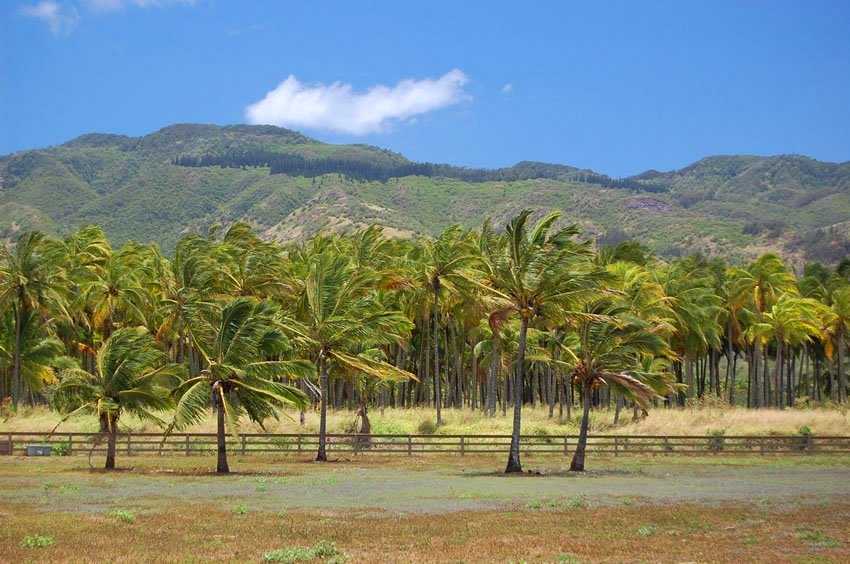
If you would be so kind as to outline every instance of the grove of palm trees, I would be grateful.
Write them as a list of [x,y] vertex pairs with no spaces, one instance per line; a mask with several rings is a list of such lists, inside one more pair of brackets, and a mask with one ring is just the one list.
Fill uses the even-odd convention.
[[488,417],[512,416],[513,437],[505,471],[522,472],[520,439],[523,407],[548,406],[549,418],[580,417],[580,437],[570,469],[583,470],[590,411],[613,408],[616,417],[644,417],[652,410],[677,410],[707,399],[740,407],[792,409],[847,403],[846,347],[850,325],[850,260],[833,267],[813,263],[796,273],[777,255],[769,252],[744,265],[696,256],[664,261],[635,241],[598,249],[558,213],[538,218],[528,209],[501,226],[485,221],[478,230],[447,229],[436,239],[395,239],[384,236],[379,225],[345,235],[321,234],[307,241],[282,245],[262,240],[245,223],[211,229],[207,236],[189,235],[180,240],[172,257],[163,257],[156,246],[132,243],[113,250],[102,229],[88,226],[61,240],[30,231],[5,248],[0,263],[0,390],[7,418],[26,405],[46,405],[67,417],[85,413],[97,418],[102,432],[112,437],[106,467],[115,467],[114,436],[125,412],[155,422],[165,433],[190,429],[212,409],[218,430],[218,472],[227,472],[226,435],[239,433],[241,420],[262,421],[316,409],[320,415],[318,461],[328,460],[325,444],[327,410],[357,410],[367,422],[369,409],[430,409],[438,430],[447,410],[466,410]]

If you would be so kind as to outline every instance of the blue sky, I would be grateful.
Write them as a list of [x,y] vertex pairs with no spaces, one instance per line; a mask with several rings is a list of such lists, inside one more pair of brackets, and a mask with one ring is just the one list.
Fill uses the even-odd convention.
[[850,161],[850,1],[646,2],[362,2],[301,2],[200,0],[5,0],[0,3],[0,153],[57,144],[89,131],[142,135],[174,122],[229,123],[268,122],[295,128],[324,141],[368,143],[398,151],[415,160],[488,167],[505,166],[520,160],[559,162],[624,177],[651,168],[671,171],[709,154],[803,154],[830,161]]

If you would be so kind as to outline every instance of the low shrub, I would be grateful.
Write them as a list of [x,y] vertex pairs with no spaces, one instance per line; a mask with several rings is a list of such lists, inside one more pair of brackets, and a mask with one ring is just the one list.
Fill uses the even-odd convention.
[[417,434],[435,434],[438,428],[435,421],[431,419],[425,419],[419,422],[417,429]]
[[709,432],[709,436],[710,434],[709,440],[708,447],[710,451],[715,453],[723,451],[725,447],[725,437],[726,429],[716,429]]
[[46,548],[54,545],[55,541],[52,537],[39,535],[28,535],[23,538],[22,542],[22,546],[26,548],[36,549],[37,548]]
[[814,445],[814,434],[810,427],[804,425],[798,428],[796,433],[798,437],[795,442],[794,450],[805,451],[813,449]]
[[135,512],[126,510],[112,510],[107,513],[107,515],[117,518],[120,521],[124,523],[130,524],[135,522],[136,518]]
[[345,562],[349,559],[349,555],[345,552],[338,549],[334,543],[323,540],[312,547],[295,547],[267,552],[263,554],[262,560],[265,562],[272,562],[289,563],[304,562],[316,560],[323,560],[329,564],[333,564]]

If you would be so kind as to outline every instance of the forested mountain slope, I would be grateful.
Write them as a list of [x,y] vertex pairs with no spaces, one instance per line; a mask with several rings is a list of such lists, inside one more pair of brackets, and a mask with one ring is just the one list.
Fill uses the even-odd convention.
[[247,221],[270,238],[282,240],[309,236],[320,230],[343,230],[375,222],[388,226],[388,232],[403,236],[432,235],[453,222],[476,227],[486,215],[500,223],[527,206],[545,211],[562,209],[569,220],[580,223],[588,234],[610,243],[634,236],[666,256],[700,252],[735,259],[775,248],[795,260],[837,261],[850,250],[850,163],[826,163],[799,156],[760,157],[746,156],[711,156],[675,172],[650,171],[627,179],[613,179],[601,174],[564,165],[524,162],[506,169],[482,170],[412,162],[399,154],[366,145],[328,145],[293,131],[270,126],[225,126],[178,124],[139,138],[89,133],[59,146],[0,156],[0,236],[7,239],[33,227],[60,236],[84,224],[103,225],[115,245],[130,239],[160,244],[167,253],[185,232],[203,232],[215,222]]

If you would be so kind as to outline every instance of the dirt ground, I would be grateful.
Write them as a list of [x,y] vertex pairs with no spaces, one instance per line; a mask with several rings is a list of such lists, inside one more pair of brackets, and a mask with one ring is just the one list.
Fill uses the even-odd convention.
[[[64,560],[161,561],[229,560],[260,561],[268,551],[311,546],[322,540],[332,542],[353,561],[498,561],[507,562],[646,561],[849,561],[850,553],[850,457],[592,458],[584,475],[567,472],[569,460],[551,457],[526,458],[523,465],[533,473],[515,477],[500,474],[504,461],[493,457],[358,457],[319,465],[303,458],[257,456],[231,457],[232,476],[211,475],[214,460],[207,456],[118,458],[119,471],[92,470],[86,457],[0,457],[0,561]],[[50,547],[30,548],[36,535],[53,540]]]

